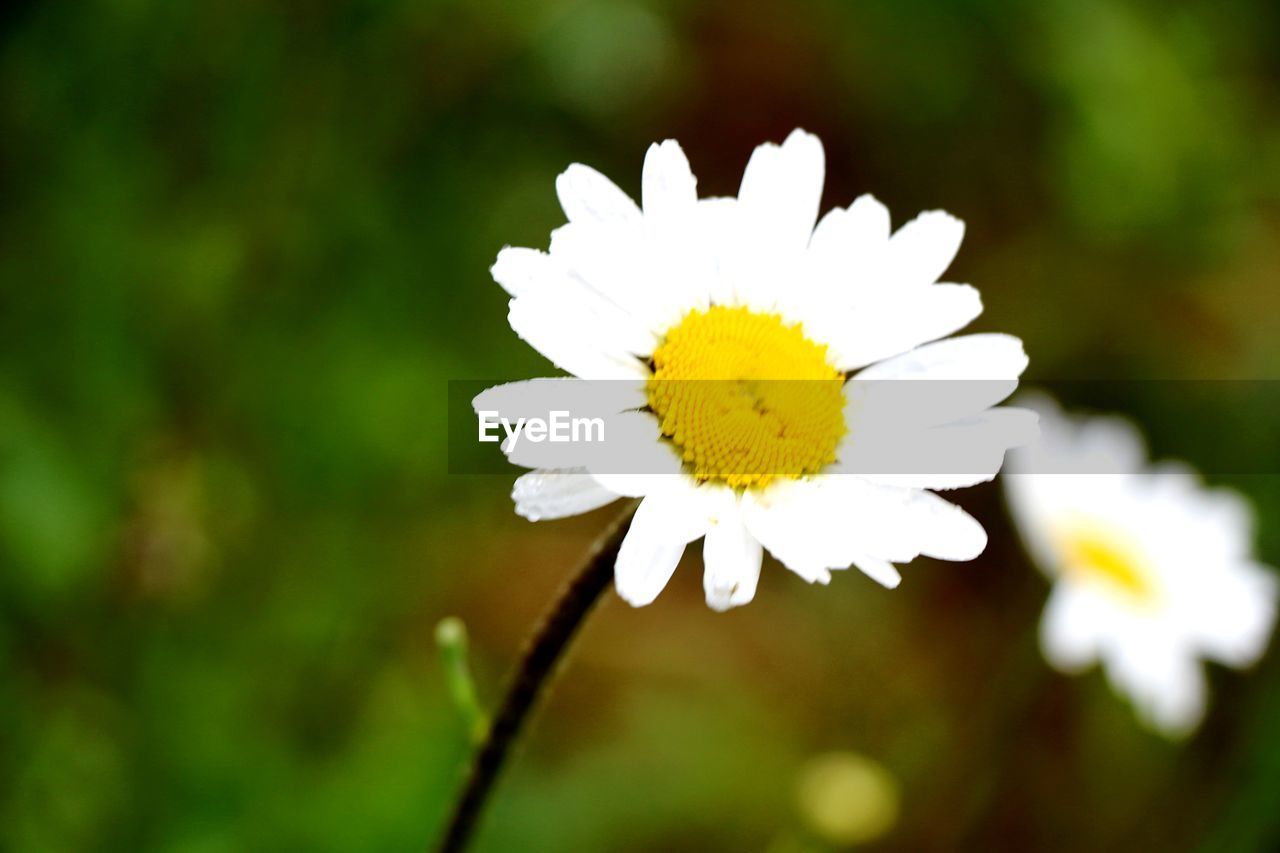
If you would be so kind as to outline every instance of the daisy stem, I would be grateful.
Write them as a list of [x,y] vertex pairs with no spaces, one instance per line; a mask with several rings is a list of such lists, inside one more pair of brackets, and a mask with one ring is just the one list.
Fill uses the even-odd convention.
[[454,853],[464,850],[515,741],[572,639],[612,579],[619,549],[636,508],[634,500],[606,529],[588,552],[584,563],[563,588],[554,605],[534,631],[510,680],[500,705],[474,758],[463,788],[455,804],[439,849],[440,853]]

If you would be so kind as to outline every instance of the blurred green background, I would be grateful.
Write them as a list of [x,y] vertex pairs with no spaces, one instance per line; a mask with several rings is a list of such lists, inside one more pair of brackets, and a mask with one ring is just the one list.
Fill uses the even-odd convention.
[[[549,367],[507,329],[504,296],[486,271],[502,244],[541,246],[561,220],[552,180],[572,160],[594,164],[634,194],[648,143],[680,138],[707,194],[732,194],[752,146],[802,126],[821,135],[828,151],[827,207],[874,191],[901,221],[939,206],[967,220],[969,237],[949,278],[978,285],[988,309],[973,328],[1022,335],[1037,378],[1280,378],[1280,51],[1280,6],[1268,0],[1200,0],[1179,4],[1070,0],[739,3],[601,2],[51,2],[6,5],[0,25],[0,849],[19,851],[416,850],[436,834],[467,757],[466,727],[448,700],[432,630],[447,613],[467,620],[481,697],[491,704],[524,636],[609,512],[533,526],[512,514],[509,477],[448,476],[443,424],[448,379],[546,375]],[[1041,662],[1034,636],[1046,589],[1011,537],[996,485],[960,497],[993,533],[990,550],[973,564],[914,563],[894,593],[851,573],[820,590],[768,563],[755,604],[722,616],[703,606],[696,548],[655,606],[633,611],[610,594],[501,786],[477,847],[483,851],[822,850],[831,842],[810,821],[814,756],[851,750],[881,765],[901,793],[898,818],[877,849],[1277,849],[1280,835],[1280,655],[1248,675],[1214,670],[1211,715],[1194,741],[1176,746],[1144,731],[1098,673],[1066,680]],[[1259,471],[1280,471],[1280,448],[1249,420],[1276,412],[1207,412],[1146,422],[1156,452],[1194,461],[1205,442],[1233,442],[1257,456]],[[1262,559],[1280,565],[1280,483],[1271,475],[1231,478],[1257,502]],[[1143,416],[1140,389],[1124,407]]]

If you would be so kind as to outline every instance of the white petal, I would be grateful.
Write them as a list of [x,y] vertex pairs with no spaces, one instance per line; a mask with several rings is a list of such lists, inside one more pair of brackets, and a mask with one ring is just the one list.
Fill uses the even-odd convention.
[[1078,436],[1078,449],[1082,457],[1080,461],[1089,460],[1082,470],[1104,473],[1126,474],[1139,470],[1146,461],[1147,455],[1145,443],[1139,430],[1132,422],[1117,416],[1092,417],[1081,426]]
[[714,610],[723,611],[750,602],[754,597],[761,569],[763,549],[760,543],[748,533],[735,506],[733,511],[722,516],[707,531],[704,546],[704,588],[708,605]]
[[651,603],[666,585],[673,573],[687,544],[705,534],[709,524],[706,509],[706,496],[691,486],[685,489],[674,483],[675,487],[651,494],[642,501],[621,546],[615,568],[615,581],[618,595],[634,607]]
[[1251,558],[1255,524],[1254,511],[1249,501],[1237,492],[1223,488],[1200,490],[1191,513],[1200,521],[1203,535],[1225,554],[1238,560],[1247,561]]
[[1040,640],[1043,653],[1051,665],[1064,672],[1079,673],[1097,660],[1100,647],[1096,621],[1090,610],[1088,595],[1063,582],[1055,585],[1048,599],[1040,625]]
[[822,566],[820,562],[813,562],[793,558],[787,561],[781,561],[786,568],[810,584],[829,585],[831,578],[831,573],[829,568]]
[[[472,400],[472,406],[476,411],[487,410],[498,411],[503,416],[513,420],[519,417],[545,416],[551,409],[572,409],[575,414],[616,416],[620,413],[626,413],[629,419],[632,410],[645,406],[647,402],[646,383],[644,378],[624,381],[590,382],[570,377],[529,379],[505,383],[485,389]],[[657,440],[657,420],[650,415],[649,419],[653,424],[653,441]]]
[[666,320],[671,314],[671,295],[664,283],[672,277],[667,257],[647,235],[642,226],[614,227],[579,222],[566,224],[552,232],[549,256],[580,286],[615,306],[649,334],[650,349],[641,354],[648,355],[659,334],[667,328]]
[[830,344],[837,368],[847,371],[906,352],[920,345],[951,334],[967,325],[982,312],[981,298],[977,290],[968,285],[941,284],[923,288],[898,288],[877,292],[874,299],[855,300],[849,308],[842,310],[827,310],[805,319],[805,329],[814,339]]
[[747,491],[741,498],[742,517],[750,535],[758,541],[784,566],[809,582],[828,583],[829,549],[812,534],[823,529],[821,521],[805,510],[823,506],[820,498],[815,499],[818,483],[811,481],[777,481],[762,491]]
[[1153,696],[1151,711],[1156,726],[1172,737],[1184,737],[1194,731],[1203,718],[1207,707],[1208,691],[1202,666],[1192,658],[1178,661],[1168,672],[1159,692]]
[[819,255],[828,263],[852,270],[861,267],[867,257],[878,258],[888,245],[890,234],[890,214],[886,207],[870,194],[861,196],[848,208],[834,208],[822,217],[814,229],[810,243],[810,251]]
[[616,565],[616,588],[619,596],[635,608],[652,603],[668,583],[676,568],[687,544],[665,536],[657,523],[638,524],[640,517],[638,513],[620,549]]
[[906,563],[920,553],[906,508],[909,491],[876,486],[854,477],[823,475],[800,480],[778,480],[762,491],[747,491],[741,502],[744,522],[750,531],[783,565],[811,582],[827,582],[830,569],[845,569],[857,558],[865,557]]
[[650,326],[645,305],[636,305],[637,299],[618,300],[615,288],[598,287],[566,263],[564,259],[526,248],[506,247],[500,252],[491,272],[495,280],[514,296],[530,303],[524,310],[560,315],[566,323],[575,323],[610,342],[613,351],[646,356],[656,347],[657,339]]
[[[1031,409],[1040,415],[1041,437],[1035,444],[1010,455],[1009,472],[1020,474],[1068,474],[1119,475],[1137,473],[1147,464],[1146,448],[1140,432],[1132,422],[1117,416],[1093,416],[1084,418],[1065,415],[1055,401],[1040,392],[1020,393],[1016,401],[1018,406]],[[1118,481],[1099,479],[1096,483]]]
[[802,250],[807,246],[816,221],[822,190],[825,169],[823,148],[818,138],[799,129],[789,135],[782,145],[764,144],[755,149],[745,170],[738,198],[753,239],[778,249]]
[[896,434],[887,430],[863,431],[841,446],[839,459],[831,471],[841,474],[851,474],[875,483],[929,489],[948,489],[965,487],[992,480],[999,471],[1007,450],[1033,442],[1038,434],[1036,414],[1027,410],[999,407],[955,423],[916,430],[904,423]]
[[573,164],[556,179],[556,189],[562,207],[570,222],[590,222],[613,225],[635,223],[640,220],[640,211],[633,201],[609,179],[591,167],[580,164]]
[[538,291],[544,287],[545,278],[543,267],[545,255],[540,251],[529,248],[508,246],[502,249],[490,271],[493,278],[500,285],[512,296],[518,296]]
[[1254,664],[1265,650],[1275,625],[1277,588],[1276,577],[1270,570],[1254,565],[1246,564],[1215,572],[1213,578],[1208,578],[1194,601],[1190,616],[1194,631],[1206,654],[1213,659],[1230,666],[1241,668]]
[[848,431],[846,441],[855,441],[867,433],[876,434],[885,432],[899,434],[907,430],[939,426],[963,420],[986,411],[1010,395],[1017,387],[1017,379],[947,380],[926,381],[894,380],[864,380],[861,374],[846,383],[844,416]]
[[871,194],[863,194],[857,198],[848,210],[851,230],[858,242],[867,247],[873,247],[889,240],[891,224],[888,208]]
[[984,551],[988,540],[987,534],[981,524],[963,509],[930,492],[924,491],[913,494],[911,508],[917,518],[916,527],[920,540],[920,554],[934,558],[955,561],[966,561],[974,559]]
[[514,332],[559,368],[574,376],[586,379],[627,379],[648,377],[648,368],[615,339],[611,339],[597,326],[588,325],[580,311],[564,310],[526,299],[511,299],[508,320]]
[[665,489],[678,488],[689,480],[683,469],[683,463],[679,452],[672,443],[662,440],[656,415],[647,411],[624,412],[609,420],[610,432],[607,444],[607,452],[589,459],[588,470],[602,486],[622,496],[635,497],[650,495]]
[[943,211],[930,211],[921,214],[896,232],[889,241],[888,273],[898,283],[904,285],[927,285],[937,281],[950,265],[958,250],[964,235],[964,223]]
[[864,369],[855,378],[862,380],[906,379],[927,380],[954,379],[964,380],[983,379],[1010,379],[1019,377],[1029,363],[1020,339],[1009,335],[989,333],[955,337],[929,344]]
[[582,469],[565,471],[536,470],[518,477],[513,486],[512,497],[516,505],[516,513],[532,521],[558,519],[588,512],[617,500],[618,496],[602,486]]
[[667,140],[649,147],[644,163],[642,182],[642,202],[645,216],[670,219],[685,216],[697,202],[696,182],[685,154],[675,140]]
[[1207,690],[1202,666],[1189,651],[1170,643],[1167,637],[1138,638],[1131,636],[1108,661],[1108,674],[1114,686],[1131,697],[1141,721],[1172,737],[1184,737],[1196,728],[1203,716],[1207,702]]
[[890,230],[889,211],[871,195],[862,195],[847,209],[833,208],[817,223],[810,241],[807,259],[811,283],[807,297],[816,298],[832,308],[848,308],[857,296],[883,295],[888,292],[886,277],[882,272],[886,260]]
[[864,556],[858,556],[853,559],[853,564],[867,576],[889,589],[896,588],[901,582],[901,575],[893,564],[886,561]]

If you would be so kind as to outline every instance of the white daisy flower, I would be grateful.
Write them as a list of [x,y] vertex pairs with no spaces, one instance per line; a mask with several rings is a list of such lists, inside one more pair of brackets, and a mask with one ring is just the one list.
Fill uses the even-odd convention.
[[1233,490],[1204,488],[1193,471],[1179,464],[1149,464],[1141,435],[1131,423],[1116,417],[1068,417],[1050,400],[1038,397],[1023,401],[1041,414],[1041,441],[1012,453],[1003,482],[1008,503],[1031,555],[1054,583],[1041,623],[1041,645],[1048,662],[1064,672],[1079,672],[1101,659],[1114,689],[1129,696],[1143,722],[1174,737],[1191,732],[1203,716],[1207,698],[1201,657],[1239,668],[1253,664],[1265,649],[1275,619],[1276,587],[1273,573],[1256,563],[1251,553],[1252,521],[1249,504]]
[[[855,566],[888,588],[899,584],[898,564],[922,555],[951,560],[971,560],[985,548],[986,532],[970,515],[927,490],[964,487],[995,477],[1008,447],[1034,437],[1034,413],[992,406],[1011,394],[1028,361],[1018,338],[988,333],[940,340],[971,322],[983,309],[976,289],[964,284],[936,283],[958,251],[965,226],[943,211],[926,212],[891,234],[887,208],[867,194],[817,220],[825,155],[818,138],[797,129],[782,145],[762,144],[749,159],[737,198],[698,199],[688,160],[674,140],[651,146],[644,163],[640,207],[604,176],[585,165],[571,165],[555,183],[568,223],[552,233],[550,251],[505,247],[491,273],[510,294],[511,328],[559,368],[583,380],[614,380],[629,418],[631,474],[599,469],[584,461],[522,475],[513,487],[517,513],[536,521],[587,512],[623,496],[643,498],[616,561],[616,587],[621,597],[637,607],[651,602],[666,585],[687,545],[703,537],[706,602],[718,611],[746,603],[755,595],[764,549],[808,582],[828,583],[831,571]],[[877,401],[874,381],[900,379],[979,379],[914,402],[914,423],[890,423]],[[849,474],[882,453],[909,459],[967,457],[949,473]],[[523,387],[517,382],[481,393],[475,408],[501,410]],[[526,467],[546,467],[537,455],[510,457]],[[762,380],[807,380],[768,385]]]

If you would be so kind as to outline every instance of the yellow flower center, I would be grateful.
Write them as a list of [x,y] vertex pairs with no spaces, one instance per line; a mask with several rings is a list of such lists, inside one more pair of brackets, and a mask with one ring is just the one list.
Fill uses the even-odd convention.
[[1117,532],[1101,529],[1095,525],[1081,525],[1060,538],[1065,573],[1082,581],[1101,583],[1142,603],[1150,600],[1156,595],[1149,568],[1136,547]]
[[828,362],[826,347],[807,338],[799,324],[786,325],[778,315],[759,313],[744,307],[714,306],[705,311],[693,309],[669,330],[652,357],[653,374],[648,382],[648,401],[660,421],[662,433],[680,448],[686,466],[699,481],[719,480],[734,488],[764,486],[775,476],[797,477],[816,472],[834,460],[837,446],[845,432],[843,387],[845,376]]

